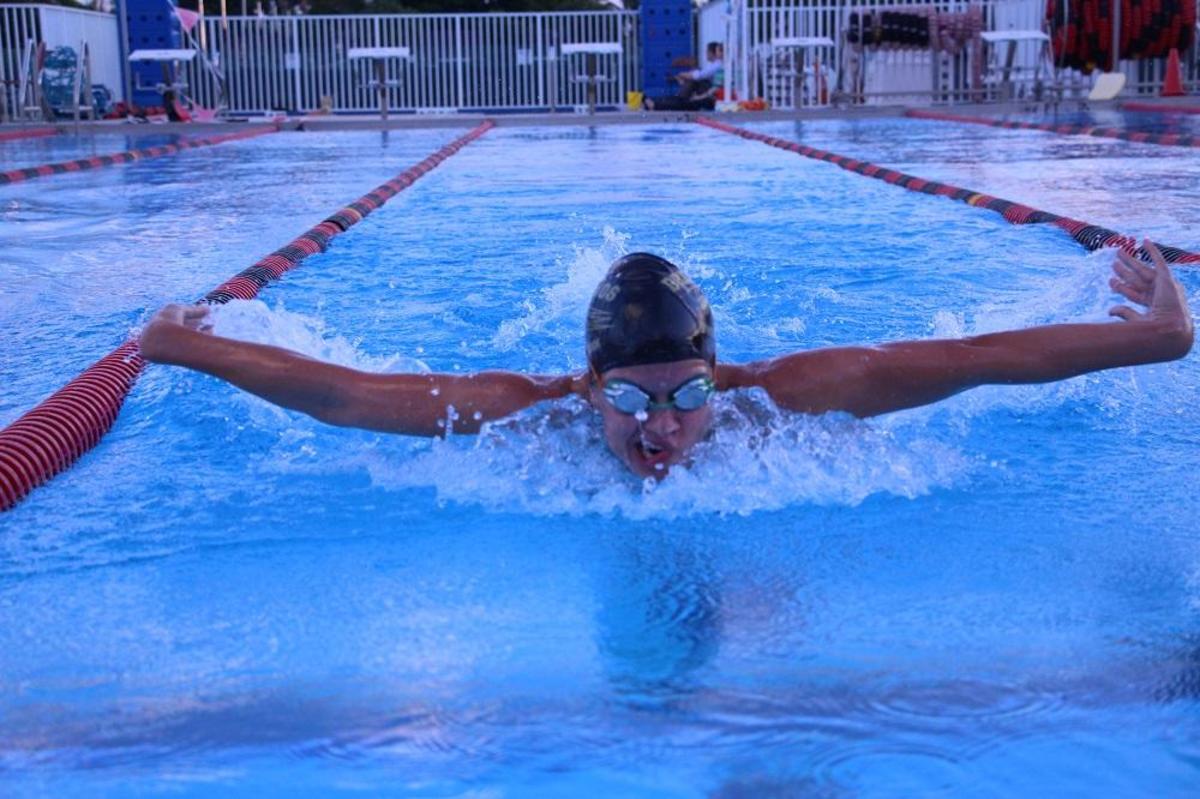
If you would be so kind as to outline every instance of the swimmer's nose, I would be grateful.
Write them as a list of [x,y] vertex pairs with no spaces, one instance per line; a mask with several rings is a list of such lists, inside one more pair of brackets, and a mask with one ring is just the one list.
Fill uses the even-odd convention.
[[668,436],[679,430],[681,426],[676,411],[672,409],[658,409],[650,412],[649,417],[644,424],[644,428],[661,436]]

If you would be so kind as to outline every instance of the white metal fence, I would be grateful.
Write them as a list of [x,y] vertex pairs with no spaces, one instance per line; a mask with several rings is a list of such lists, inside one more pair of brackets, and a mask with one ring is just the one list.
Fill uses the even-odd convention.
[[44,42],[48,49],[64,45],[79,50],[82,42],[87,42],[91,55],[93,84],[105,84],[118,99],[122,93],[122,78],[117,18],[112,14],[45,5],[31,5],[0,6],[0,78],[3,88],[3,101],[0,106],[10,114],[15,114],[21,73],[21,60],[28,41]]
[[[766,2],[747,7],[742,28],[740,88],[751,96],[763,96],[774,107],[827,104],[839,94],[855,102],[922,104],[938,101],[966,101],[987,98],[985,85],[976,86],[976,76],[992,75],[987,63],[975,64],[976,57],[994,62],[998,54],[970,46],[955,54],[921,49],[854,47],[845,40],[852,16],[879,10],[934,9],[940,12],[962,14],[976,8],[982,15],[982,30],[1018,29],[1041,30],[1045,0],[845,0]],[[1041,52],[1031,43],[1019,44],[1016,61],[1018,79],[1031,75]],[[798,50],[773,46],[773,41],[824,36],[832,45],[807,49],[802,58]]]
[[[527,110],[577,106],[587,103],[586,54],[560,55],[560,44],[620,44],[622,53],[596,56],[596,101],[599,106],[624,104],[626,90],[639,86],[640,55],[637,12],[591,12],[493,14],[275,17],[236,17],[205,20],[208,59],[223,76],[225,105],[233,112],[328,109],[337,112],[368,112],[378,109],[369,60],[348,61],[347,50],[358,47],[407,47],[411,56],[387,63],[389,107],[394,110]],[[187,76],[194,98],[203,105],[216,106],[222,98],[220,80],[200,63],[194,61]]]
[[[621,106],[628,90],[640,89],[639,13],[616,11],[450,15],[409,15],[206,18],[202,44],[212,71],[199,58],[186,69],[187,90],[201,105],[249,114],[276,110],[370,112],[378,108],[368,61],[348,61],[347,52],[352,47],[408,47],[410,58],[388,64],[389,107],[398,111],[474,110],[513,111],[583,106],[587,101],[586,54],[560,55],[561,44],[620,44],[620,55],[597,55],[596,103],[601,106]],[[839,89],[857,101],[912,103],[980,99],[972,90],[976,66],[971,49],[954,56],[919,50],[866,50],[860,55],[846,46],[844,35],[852,11],[925,6],[958,13],[973,5],[984,10],[984,30],[1042,29],[1045,0],[751,0],[717,0],[699,11],[697,48],[714,39],[728,41],[727,64],[740,98],[763,96],[776,108],[831,99]],[[119,97],[122,86],[118,25],[114,15],[43,5],[0,6],[0,77],[4,109],[14,110],[22,51],[29,40],[76,47],[86,39],[92,52],[93,82],[106,84]],[[1157,92],[1164,73],[1164,59],[1120,63],[1129,80],[1126,94]],[[772,39],[827,35],[834,46],[809,50],[801,63],[794,51],[781,59]],[[1018,45],[1016,83],[1030,89],[1038,51],[1032,42]],[[1199,77],[1200,41],[1182,56],[1186,83],[1194,87]],[[1004,53],[985,49],[985,92],[995,96],[997,61]],[[851,67],[861,78],[851,87]]]
[[[984,64],[974,64],[975,53],[969,48],[956,55],[913,49],[866,48],[860,52],[847,45],[844,36],[852,13],[885,9],[930,8],[960,14],[975,6],[983,12],[983,31],[1044,30],[1045,0],[717,0],[700,11],[701,34],[710,38],[731,18],[726,9],[733,7],[732,21],[726,39],[736,60],[733,71],[739,96],[764,96],[773,107],[791,108],[801,104],[822,104],[821,85],[828,86],[827,98],[833,97],[838,87],[858,101],[913,104],[994,99],[1000,94],[1001,64],[1006,55],[1005,46],[982,48]],[[1014,64],[1007,91],[1030,97],[1039,78],[1043,87],[1049,84],[1049,69],[1037,70],[1042,46],[1031,41],[1017,43]],[[1135,61],[1121,60],[1119,67],[1128,77],[1126,94],[1157,92],[1165,70],[1165,59]],[[795,49],[772,47],[772,40],[800,37],[828,37],[834,45],[806,50],[803,63]],[[1181,53],[1186,82],[1193,85],[1200,76],[1200,34],[1188,53]],[[1069,70],[1058,75],[1078,92],[1090,87],[1090,79]],[[982,94],[974,88],[974,78],[983,69]],[[853,92],[851,76],[860,78]]]

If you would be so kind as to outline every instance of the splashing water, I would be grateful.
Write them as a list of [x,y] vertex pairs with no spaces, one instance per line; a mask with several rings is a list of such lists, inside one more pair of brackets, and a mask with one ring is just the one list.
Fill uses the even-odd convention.
[[[633,519],[713,513],[743,515],[800,504],[855,505],[875,494],[915,497],[968,478],[984,459],[966,452],[960,440],[970,432],[970,419],[997,409],[1022,409],[1063,403],[1085,390],[1079,381],[1048,386],[985,388],[944,403],[863,422],[839,415],[812,417],[781,411],[760,391],[735,392],[715,397],[713,434],[695,448],[690,464],[675,466],[664,480],[639,481],[606,449],[599,417],[578,398],[530,409],[511,418],[487,424],[478,436],[429,441],[412,438],[396,445],[384,438],[366,449],[337,440],[340,433],[301,421],[306,434],[281,437],[271,470],[365,470],[376,485],[387,490],[434,488],[439,501],[535,515],[618,515]],[[310,356],[365,370],[428,373],[429,367],[418,359],[398,354],[382,357],[366,355],[347,339],[330,333],[323,320],[252,302],[233,302],[214,311],[215,334],[284,346]],[[929,327],[935,336],[954,336],[1045,321],[1065,305],[1076,315],[1100,316],[1111,300],[1100,287],[1108,259],[1096,255],[1080,258],[1086,269],[1037,282],[1032,302],[1024,290],[1019,297],[990,301],[972,315],[943,309],[933,312]],[[541,304],[527,306],[519,318],[500,321],[493,344],[500,349],[515,347],[531,332],[572,331],[560,347],[570,351],[592,289],[612,258],[626,250],[629,237],[607,228],[600,249],[577,248],[565,281],[544,290]],[[313,435],[325,438],[322,463],[296,457],[296,447],[311,449]],[[929,423],[940,414],[953,418],[952,432],[928,430]],[[296,427],[294,417],[275,413],[276,422]],[[815,292],[817,299],[836,300],[836,292]],[[452,431],[457,414],[451,413],[446,421]],[[254,423],[271,424],[259,413]]]
[[404,458],[387,448],[374,449],[366,458],[350,457],[366,468],[377,485],[390,489],[434,488],[439,500],[481,506],[489,510],[537,515],[618,515],[637,520],[713,513],[746,515],[799,503],[853,505],[878,492],[914,498],[967,476],[975,464],[971,458],[932,437],[906,436],[839,415],[811,417],[781,411],[760,391],[723,395],[714,400],[716,416],[712,435],[695,448],[691,464],[674,466],[663,481],[637,479],[607,451],[598,417],[582,400],[572,399],[487,425],[477,438],[452,438],[414,447]]
[[491,342],[500,351],[511,350],[532,333],[548,333],[555,336],[561,343],[577,343],[583,326],[586,308],[592,294],[607,272],[612,261],[628,252],[628,235],[607,227],[603,230],[603,243],[599,249],[578,246],[574,247],[574,257],[566,267],[566,280],[542,290],[540,303],[527,299],[523,305],[523,315],[516,319],[503,321]]

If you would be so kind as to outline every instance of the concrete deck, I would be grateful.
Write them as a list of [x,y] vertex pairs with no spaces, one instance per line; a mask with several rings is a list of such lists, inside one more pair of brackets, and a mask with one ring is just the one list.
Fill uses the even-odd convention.
[[[600,111],[593,114],[564,112],[556,113],[509,113],[490,115],[470,113],[418,114],[393,112],[385,125],[377,115],[350,115],[332,114],[282,117],[280,123],[284,131],[391,130],[446,128],[470,128],[488,118],[499,127],[645,125],[689,123],[699,116],[709,116],[737,125],[765,122],[831,119],[865,119],[903,116],[909,107],[901,105],[806,109],[797,111],[715,112]],[[273,123],[274,117],[239,117],[225,121],[205,123],[148,123],[117,120],[81,121],[78,126],[80,133],[118,133],[133,135],[162,132],[200,135],[232,132],[252,126]],[[1007,104],[968,104],[933,107],[939,110],[984,116],[1047,110],[1045,104],[1015,102]],[[68,135],[76,130],[75,122],[7,124],[0,126],[0,132],[43,127],[52,124]],[[1085,104],[1078,101],[1065,101],[1059,104],[1058,111],[1072,112],[1086,108],[1115,109],[1121,101]]]

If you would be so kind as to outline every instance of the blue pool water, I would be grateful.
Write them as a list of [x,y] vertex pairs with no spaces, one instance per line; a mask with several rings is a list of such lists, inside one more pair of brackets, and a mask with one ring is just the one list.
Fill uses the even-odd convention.
[[[1093,375],[1052,386],[979,389],[938,405],[869,421],[784,415],[755,393],[720,398],[721,426],[692,466],[651,487],[631,478],[605,453],[591,412],[569,402],[523,414],[478,436],[434,443],[324,427],[198,375],[159,367],[146,371],[104,444],[0,520],[0,786],[3,796],[816,796],[1192,796],[1200,774],[1200,500],[1196,498],[1200,373],[1195,356],[1171,364]],[[1105,319],[1109,255],[1086,253],[1058,229],[1008,226],[998,215],[909,191],[698,126],[498,129],[468,147],[260,295],[217,311],[217,330],[373,370],[580,369],[584,305],[611,258],[634,248],[661,252],[684,265],[714,301],[721,358],[743,360],[823,345],[959,334],[1045,322]],[[455,132],[279,134],[130,165],[1,188],[0,424],[6,424],[115,345],[164,301],[193,299],[454,137]],[[756,129],[1196,249],[1195,163],[1191,151],[905,120],[756,125]],[[1200,281],[1178,270],[1195,308]]]

